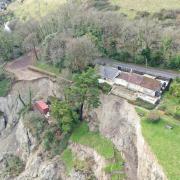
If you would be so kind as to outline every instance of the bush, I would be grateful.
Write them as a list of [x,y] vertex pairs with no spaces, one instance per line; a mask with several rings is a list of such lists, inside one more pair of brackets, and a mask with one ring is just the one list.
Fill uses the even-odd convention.
[[37,140],[40,140],[41,138],[41,136],[44,130],[47,123],[42,117],[40,114],[32,112],[33,113],[28,113],[28,114],[24,119],[24,123],[25,127],[29,129],[33,136],[36,137]]
[[[7,156],[6,154],[3,160],[4,164],[4,166],[3,173],[1,173],[5,176],[3,177],[15,177],[19,175],[24,169],[24,165],[25,166],[23,162],[20,158],[16,156],[11,154],[7,154]],[[1,176],[0,174],[0,178],[2,178]]]
[[180,83],[177,82],[179,81],[176,81],[171,85],[169,93],[171,94],[169,95],[171,95],[178,98],[180,97]]
[[173,56],[169,61],[169,64],[167,65],[169,68],[176,69],[180,69],[180,55],[175,55],[177,56]]
[[61,134],[59,137],[59,130],[57,128],[53,127],[49,127],[49,131],[48,129],[43,139],[44,139],[43,143],[44,145],[44,149],[49,152],[51,156],[54,156],[62,153],[66,148],[68,144],[68,139],[69,141],[70,134],[66,133],[67,134]]
[[101,89],[103,93],[108,94],[111,90],[112,87],[107,83],[106,82],[104,83],[99,84],[99,88]]
[[150,110],[154,109],[156,105],[149,103],[139,98],[138,97],[134,103],[134,105],[136,105],[147,109]]
[[163,104],[159,106],[158,109],[162,111],[165,111],[167,109],[167,105],[165,104]]
[[147,121],[154,123],[156,123],[160,121],[160,115],[158,111],[152,111],[148,114],[147,119]]
[[180,119],[180,107],[177,107],[175,112],[174,116],[176,119]]

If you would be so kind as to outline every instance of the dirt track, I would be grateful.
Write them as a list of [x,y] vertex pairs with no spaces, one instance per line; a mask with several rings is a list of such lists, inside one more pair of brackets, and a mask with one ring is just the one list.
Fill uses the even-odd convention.
[[33,53],[29,53],[25,55],[15,60],[14,60],[6,65],[6,70],[9,72],[14,74],[17,80],[32,80],[37,79],[42,77],[46,77],[45,75],[32,71],[28,69],[29,66],[34,64],[34,58]]

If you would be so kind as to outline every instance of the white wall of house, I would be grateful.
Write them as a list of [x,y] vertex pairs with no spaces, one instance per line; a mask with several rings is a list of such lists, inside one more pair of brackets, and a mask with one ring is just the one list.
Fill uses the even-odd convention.
[[128,89],[139,92],[141,92],[141,88],[142,90],[141,86],[131,83],[128,83]]
[[160,99],[160,97],[152,97],[142,93],[138,93],[137,97],[143,100],[152,104],[156,104]]
[[98,82],[101,83],[99,84],[106,83],[112,86],[114,85],[114,82],[111,80],[99,79],[98,78]]
[[122,79],[116,78],[114,80],[115,84],[120,85],[126,87],[128,86],[128,82]]
[[143,91],[140,91],[143,93],[154,97],[155,96],[155,92],[157,92],[146,88],[143,88]]

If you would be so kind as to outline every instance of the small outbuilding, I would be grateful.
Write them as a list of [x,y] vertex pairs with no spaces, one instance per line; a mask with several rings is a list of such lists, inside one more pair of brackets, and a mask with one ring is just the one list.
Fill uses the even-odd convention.
[[49,112],[49,106],[42,100],[38,101],[36,101],[35,104],[35,108],[41,113],[45,115]]

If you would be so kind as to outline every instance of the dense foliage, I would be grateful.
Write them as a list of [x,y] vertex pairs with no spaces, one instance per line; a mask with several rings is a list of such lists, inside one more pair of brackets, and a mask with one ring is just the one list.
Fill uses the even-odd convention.
[[[19,54],[25,51],[33,50],[37,59],[41,60],[48,64],[51,64],[60,68],[68,67],[73,71],[83,71],[87,65],[94,64],[94,59],[100,55],[105,57],[109,57],[120,61],[141,64],[146,64],[150,66],[158,66],[179,69],[180,65],[180,40],[178,34],[179,24],[177,23],[178,11],[174,11],[173,18],[170,16],[173,12],[162,11],[158,14],[153,16],[140,14],[133,21],[122,14],[112,10],[108,11],[98,7],[111,7],[108,2],[86,1],[80,3],[75,0],[72,3],[70,2],[61,6],[58,11],[43,17],[39,20],[30,19],[26,22],[22,22],[17,20],[11,22],[13,31],[13,35],[4,36],[4,32],[0,32],[1,40],[1,57],[4,60],[12,58],[14,53],[18,49]],[[161,15],[165,18],[160,18]]]
[[73,127],[78,123],[78,114],[69,106],[67,102],[63,101],[61,101],[55,100],[52,104],[51,108],[53,117],[56,119],[58,126],[62,132],[66,133],[71,132]]
[[81,121],[83,118],[83,114],[84,108],[90,109],[91,108],[97,108],[100,104],[98,82],[98,77],[96,74],[95,69],[91,68],[87,69],[89,70],[83,72],[80,74],[76,74],[73,79],[73,83],[72,86],[66,89],[66,99],[69,104],[73,107],[75,107],[78,109]]
[[175,97],[180,98],[180,79],[176,79],[175,81],[171,86],[170,90],[170,94]]

